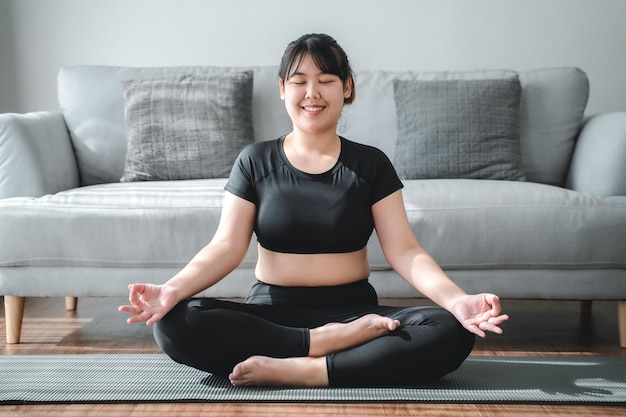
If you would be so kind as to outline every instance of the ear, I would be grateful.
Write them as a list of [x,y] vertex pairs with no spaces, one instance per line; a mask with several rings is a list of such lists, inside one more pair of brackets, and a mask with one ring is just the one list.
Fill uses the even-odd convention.
[[284,82],[282,78],[279,78],[279,89],[281,101],[285,99],[285,93]]
[[346,81],[344,85],[344,98],[347,99],[351,97],[353,92],[353,78],[351,77],[349,77]]

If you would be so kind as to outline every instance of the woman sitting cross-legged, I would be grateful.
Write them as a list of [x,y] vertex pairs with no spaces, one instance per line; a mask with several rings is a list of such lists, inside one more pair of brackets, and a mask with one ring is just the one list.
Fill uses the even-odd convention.
[[[278,139],[249,145],[240,154],[229,177],[219,226],[211,241],[177,274],[162,285],[138,284],[130,285],[130,304],[119,309],[130,314],[129,323],[144,321],[153,326],[156,343],[175,361],[228,378],[235,385],[345,386],[375,386],[413,384],[436,379],[457,369],[473,349],[475,334],[483,338],[486,332],[502,333],[500,326],[508,317],[502,314],[498,297],[492,294],[469,295],[452,282],[417,240],[409,224],[402,199],[402,185],[389,159],[380,150],[339,137],[336,132],[343,106],[352,102],[355,94],[353,74],[344,50],[329,35],[305,35],[287,46],[279,71],[279,90],[294,129]],[[378,305],[377,294],[368,281],[369,269],[365,245],[375,229],[387,261],[402,278],[441,307],[394,307]],[[222,280],[241,263],[246,253],[254,231],[259,242],[256,281],[244,303],[192,296]]]

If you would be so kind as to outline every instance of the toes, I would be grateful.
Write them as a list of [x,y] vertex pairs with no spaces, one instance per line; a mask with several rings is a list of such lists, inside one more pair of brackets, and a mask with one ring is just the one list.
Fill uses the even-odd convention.
[[399,327],[401,323],[397,320],[392,319],[387,317],[379,316],[376,320],[377,325],[382,329],[386,331],[392,331]]
[[244,380],[245,372],[245,365],[242,364],[244,363],[239,363],[234,367],[232,371],[229,375],[228,377],[232,385],[239,385],[243,384]]
[[396,329],[401,325],[400,321],[396,320],[392,320],[388,327],[390,331],[392,331]]

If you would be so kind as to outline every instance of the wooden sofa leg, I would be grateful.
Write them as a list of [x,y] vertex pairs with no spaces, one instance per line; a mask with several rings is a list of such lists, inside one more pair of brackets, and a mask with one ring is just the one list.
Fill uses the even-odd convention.
[[622,348],[626,348],[626,300],[622,300],[618,302],[618,321],[619,329],[620,345]]
[[77,307],[78,297],[71,297],[67,296],[69,297],[65,297],[65,305],[66,311],[76,311],[77,309]]
[[6,340],[7,344],[15,344],[19,343],[21,335],[22,324],[25,302],[25,297],[4,295],[6,329]]

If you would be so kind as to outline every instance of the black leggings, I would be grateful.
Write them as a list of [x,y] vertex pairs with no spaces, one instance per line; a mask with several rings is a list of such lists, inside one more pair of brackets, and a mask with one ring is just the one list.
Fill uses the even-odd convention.
[[227,376],[237,364],[254,355],[282,358],[307,356],[309,351],[309,329],[333,322],[350,322],[370,312],[400,320],[401,328],[353,348],[327,355],[326,360],[330,386],[378,386],[409,385],[434,380],[457,369],[472,350],[475,338],[448,312],[438,307],[387,307],[378,305],[376,292],[366,279],[352,284],[330,287],[279,287],[259,282],[252,287],[245,304],[208,298],[191,298],[180,303],[154,326],[155,339],[164,352],[176,361],[221,376]]

